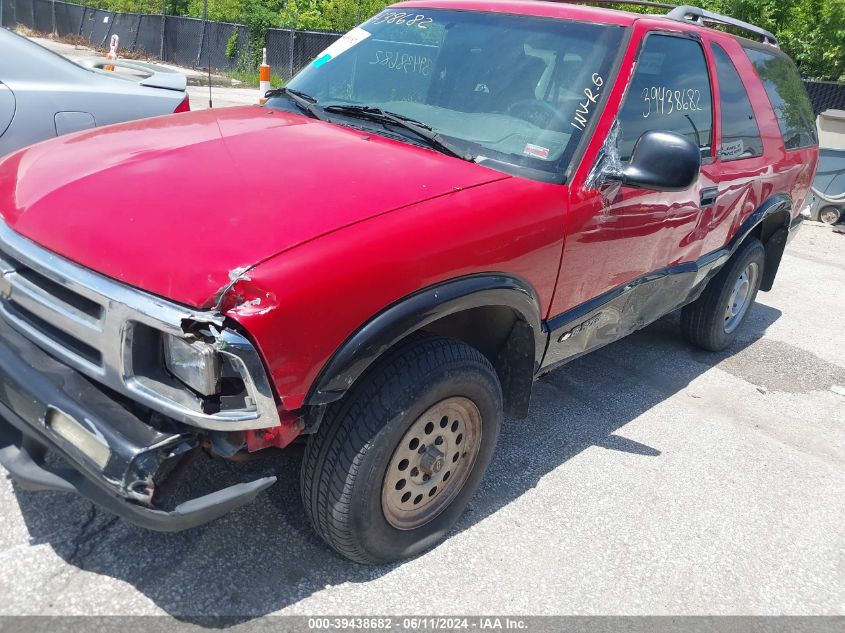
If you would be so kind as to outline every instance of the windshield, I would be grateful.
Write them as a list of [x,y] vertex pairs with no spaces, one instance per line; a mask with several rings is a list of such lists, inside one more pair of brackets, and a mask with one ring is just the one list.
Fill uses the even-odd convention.
[[[288,87],[315,99],[320,108],[342,105],[370,106],[421,123],[480,163],[521,175],[559,181],[597,107],[597,100],[609,83],[608,73],[622,37],[623,27],[504,14],[426,9],[386,10],[376,15],[324,51],[289,83]],[[391,133],[414,143],[420,140],[393,125],[360,117],[353,124]],[[272,106],[291,109],[291,101],[280,94],[267,103]],[[345,122],[342,117],[332,114],[331,120]]]

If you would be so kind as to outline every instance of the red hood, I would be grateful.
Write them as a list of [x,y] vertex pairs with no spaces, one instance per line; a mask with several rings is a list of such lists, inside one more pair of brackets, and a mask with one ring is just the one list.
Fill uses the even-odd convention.
[[230,281],[230,271],[248,268],[280,252],[341,227],[442,194],[506,177],[502,174],[422,148],[295,115],[251,106],[167,116],[92,130],[37,144],[0,161],[0,213],[9,226],[38,244],[105,275],[184,304],[209,307],[215,294]]

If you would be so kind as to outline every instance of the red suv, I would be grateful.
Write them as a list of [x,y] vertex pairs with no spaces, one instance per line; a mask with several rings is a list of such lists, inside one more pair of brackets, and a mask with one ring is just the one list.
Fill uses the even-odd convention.
[[[129,123],[57,138],[10,155],[0,163],[0,460],[23,487],[75,491],[135,523],[157,530],[177,530],[202,524],[258,496],[275,478],[240,483],[190,500],[173,499],[162,486],[179,462],[194,454],[237,461],[250,452],[305,441],[300,495],[315,529],[338,553],[373,564],[415,555],[440,541],[463,511],[491,460],[503,416],[526,417],[534,379],[680,308],[685,338],[707,350],[722,350],[734,340],[759,290],[770,290],[816,167],[817,142],[810,105],[795,67],[768,31],[687,6],[656,17],[549,2],[502,0],[418,0],[386,9],[330,46],[284,88],[268,94],[267,105],[188,113]],[[715,21],[749,38],[704,27]]]

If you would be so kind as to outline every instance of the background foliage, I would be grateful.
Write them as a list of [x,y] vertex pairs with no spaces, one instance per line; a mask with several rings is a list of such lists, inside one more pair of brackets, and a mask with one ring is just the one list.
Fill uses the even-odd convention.
[[[684,2],[729,15],[761,26],[775,33],[782,47],[799,65],[805,77],[845,81],[845,0],[684,0]],[[208,0],[209,19],[245,24],[253,30],[255,42],[262,38],[268,27],[291,27],[299,29],[345,31],[368,18],[390,3],[386,0]],[[165,6],[168,14],[202,17],[204,0],[88,0],[88,4],[112,10],[157,13]],[[635,7],[625,10],[654,11]]]
[[[682,4],[689,4],[734,17],[767,29],[776,35],[780,45],[798,64],[804,77],[811,78],[845,81],[845,0],[685,0]],[[641,12],[664,12],[659,10],[626,7],[626,9]]]

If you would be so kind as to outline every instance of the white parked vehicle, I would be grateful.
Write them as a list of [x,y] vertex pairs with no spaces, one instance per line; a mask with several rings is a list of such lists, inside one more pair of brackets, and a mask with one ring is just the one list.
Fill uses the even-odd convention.
[[[0,28],[0,156],[17,149],[54,136],[119,122],[190,110],[184,74],[159,65],[121,59],[87,58],[78,62],[71,61],[13,32]],[[114,66],[115,70],[106,70],[105,66]]]
[[813,183],[805,204],[806,215],[811,219],[833,225],[845,218],[845,149],[821,148],[818,169]]

